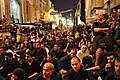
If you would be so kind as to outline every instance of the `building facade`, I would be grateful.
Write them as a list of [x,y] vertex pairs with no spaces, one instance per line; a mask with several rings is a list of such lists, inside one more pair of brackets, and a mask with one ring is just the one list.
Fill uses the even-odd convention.
[[32,22],[30,23],[37,21],[42,18],[43,20],[45,13],[45,12],[49,12],[50,6],[51,8],[51,4],[50,0],[0,0],[0,19],[3,19],[3,15],[5,15],[7,19],[12,20],[13,20],[14,23],[23,23]]
[[120,10],[120,0],[110,0],[110,9],[117,8],[119,8]]
[[86,1],[85,5],[86,4],[85,8],[86,14],[86,22],[89,22],[87,23],[92,22],[94,21],[92,20],[96,20],[97,16],[96,18],[97,14],[102,13],[100,14],[105,14],[105,13],[109,14],[111,10],[115,8],[119,8],[120,10],[120,0],[86,0],[85,3]]
[[7,18],[10,19],[10,0],[0,0],[0,19],[4,18],[3,17],[3,15],[6,15]]

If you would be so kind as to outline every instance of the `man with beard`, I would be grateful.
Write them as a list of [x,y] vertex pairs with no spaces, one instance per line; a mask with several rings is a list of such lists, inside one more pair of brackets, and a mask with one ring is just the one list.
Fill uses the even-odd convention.
[[59,43],[57,44],[55,44],[53,49],[50,51],[53,53],[53,57],[54,57],[59,60],[63,57],[67,55],[66,54],[60,47]]
[[[99,71],[95,73],[94,74],[98,76],[102,76],[101,77],[103,80],[110,72],[114,70],[114,67],[115,59],[117,56],[117,54],[113,52],[109,52],[108,54],[107,52],[107,63],[103,63],[106,64],[104,68],[103,68]],[[102,66],[103,66],[103,64],[99,65]]]
[[25,69],[26,74],[27,72],[28,78],[28,79],[32,80],[36,79],[36,78],[38,75],[40,71],[40,67],[38,62],[34,59],[30,51],[28,52],[26,52],[25,56],[25,60],[22,64],[21,66],[24,71]]
[[115,60],[114,70],[110,73],[109,72],[108,76],[106,76],[104,80],[120,80],[120,57],[117,57]]
[[1,74],[2,74],[3,77],[7,77],[8,74],[12,72],[14,72],[12,71],[16,68],[19,68],[20,66],[19,62],[13,58],[13,54],[10,52],[6,54],[5,57],[5,61],[3,65],[3,69]]
[[36,42],[38,43],[35,43],[35,49],[33,51],[33,55],[37,61],[41,64],[42,64],[42,63],[47,57],[47,53],[45,49],[41,47],[41,43],[40,42]]
[[82,68],[82,65],[79,58],[77,57],[73,57],[70,61],[72,69],[68,70],[68,71],[64,77],[63,76],[63,80],[93,80],[95,79],[91,77],[93,76],[88,72]]

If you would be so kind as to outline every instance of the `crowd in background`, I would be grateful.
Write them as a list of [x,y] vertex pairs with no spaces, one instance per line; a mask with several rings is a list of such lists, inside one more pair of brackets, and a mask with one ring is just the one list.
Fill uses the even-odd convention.
[[86,27],[82,26],[77,26],[73,28],[75,29],[61,29],[57,28],[53,30],[44,31],[40,32],[37,27],[30,28],[18,29],[18,27],[15,27],[9,31],[11,35],[4,38],[4,42],[1,48],[0,49],[0,80],[99,80],[120,80],[120,61],[119,50],[120,46],[118,42],[120,38],[120,13],[115,11],[108,16],[105,14],[100,14],[98,15],[99,19],[94,24],[93,22],[93,26],[87,24]]

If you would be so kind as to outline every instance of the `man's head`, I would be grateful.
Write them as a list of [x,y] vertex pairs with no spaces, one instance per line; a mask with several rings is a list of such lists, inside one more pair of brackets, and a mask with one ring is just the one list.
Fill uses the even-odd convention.
[[13,72],[11,76],[11,80],[26,80],[27,78],[27,76],[24,70],[20,68],[16,68]]
[[38,42],[35,44],[35,48],[38,48],[36,49],[41,48],[41,46],[40,42]]
[[120,75],[120,57],[117,57],[115,60],[115,66],[114,66],[116,74],[119,75]]
[[100,19],[104,19],[104,18],[103,14],[98,14],[98,18]]
[[32,53],[30,52],[26,52],[25,57],[26,61],[28,61],[29,63],[29,61],[33,60],[32,55]]
[[76,72],[78,72],[79,71],[81,67],[81,63],[79,58],[75,56],[76,57],[73,57],[70,61],[72,69]]
[[72,48],[70,52],[70,56],[72,57],[76,55],[77,51],[76,48]]
[[45,44],[43,43],[41,43],[41,48],[45,48]]
[[83,53],[85,53],[87,49],[87,46],[86,45],[82,45],[81,49]]
[[54,71],[54,65],[51,63],[48,62],[44,64],[43,69],[43,73],[42,71],[43,75],[43,78],[50,79]]
[[12,60],[13,58],[13,54],[10,52],[8,52],[5,56],[5,60]]
[[107,59],[108,63],[114,63],[115,59],[117,56],[117,54],[113,52],[109,52],[107,55]]
[[20,44],[21,48],[25,48],[25,43],[22,43]]
[[55,52],[56,51],[60,49],[60,45],[59,44],[55,44],[54,47]]

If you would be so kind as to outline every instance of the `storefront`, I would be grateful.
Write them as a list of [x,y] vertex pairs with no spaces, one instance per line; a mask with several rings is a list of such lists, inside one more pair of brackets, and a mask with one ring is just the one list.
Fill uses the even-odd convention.
[[22,11],[21,0],[10,0],[10,7],[11,15],[13,23],[22,23]]

